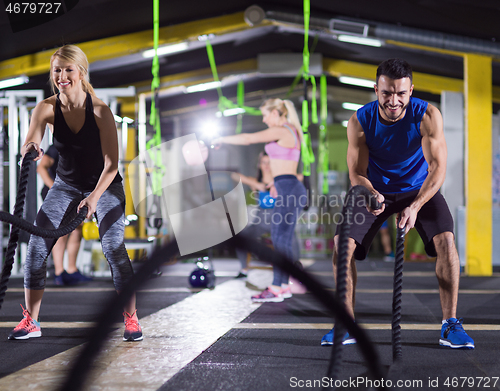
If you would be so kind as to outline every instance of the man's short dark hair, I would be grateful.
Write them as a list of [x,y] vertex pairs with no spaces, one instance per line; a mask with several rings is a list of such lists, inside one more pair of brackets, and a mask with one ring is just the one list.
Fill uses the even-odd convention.
[[395,58],[386,60],[379,65],[377,69],[376,80],[377,85],[379,78],[382,75],[394,80],[400,79],[408,77],[412,84],[412,68],[405,60]]

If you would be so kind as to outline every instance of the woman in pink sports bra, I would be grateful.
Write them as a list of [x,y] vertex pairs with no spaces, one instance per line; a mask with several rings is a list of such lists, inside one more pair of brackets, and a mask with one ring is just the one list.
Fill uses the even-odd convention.
[[[263,121],[269,128],[262,131],[221,137],[213,140],[211,144],[218,144],[223,143],[237,145],[247,145],[259,143],[267,143],[265,149],[270,158],[271,170],[275,182],[270,185],[270,194],[276,199],[271,218],[271,236],[275,250],[281,253],[291,260],[298,261],[300,255],[293,251],[292,245],[296,222],[299,214],[306,204],[307,196],[305,186],[296,178],[302,140],[302,130],[295,107],[291,101],[278,99],[267,99],[260,108],[263,116]],[[253,296],[252,300],[256,302],[281,302],[285,298],[291,297],[291,291],[289,285],[289,275],[273,266],[273,281],[271,285],[258,295]]]

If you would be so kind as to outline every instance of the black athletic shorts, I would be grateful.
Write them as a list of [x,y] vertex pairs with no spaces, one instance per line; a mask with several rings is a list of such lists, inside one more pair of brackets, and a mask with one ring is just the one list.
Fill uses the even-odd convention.
[[[419,190],[415,190],[410,192],[400,193],[383,194],[385,198],[385,208],[384,212],[377,216],[368,212],[361,197],[355,203],[351,220],[352,222],[349,236],[354,239],[356,243],[356,247],[354,255],[356,260],[361,260],[365,259],[373,239],[379,230],[382,224],[392,215],[401,211],[410,205],[418,194]],[[432,238],[436,235],[445,232],[449,232],[453,233],[454,225],[453,219],[446,202],[443,196],[438,192],[419,210],[415,224],[416,229],[424,243],[426,253],[432,257],[436,257],[436,252]],[[336,235],[339,234],[340,225],[338,225]]]

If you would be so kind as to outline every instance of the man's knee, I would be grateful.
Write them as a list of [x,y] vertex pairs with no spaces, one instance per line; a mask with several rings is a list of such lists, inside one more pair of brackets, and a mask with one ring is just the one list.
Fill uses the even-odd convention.
[[445,254],[456,251],[455,240],[454,236],[452,232],[444,232],[435,236],[433,239],[437,255]]

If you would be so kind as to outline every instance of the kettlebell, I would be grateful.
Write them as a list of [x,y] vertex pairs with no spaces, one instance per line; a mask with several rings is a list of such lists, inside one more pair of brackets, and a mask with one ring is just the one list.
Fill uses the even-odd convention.
[[192,287],[197,288],[207,288],[212,289],[215,285],[215,274],[214,270],[202,261],[202,258],[198,258],[198,260],[196,263],[196,267],[191,273],[189,277],[189,282]]

